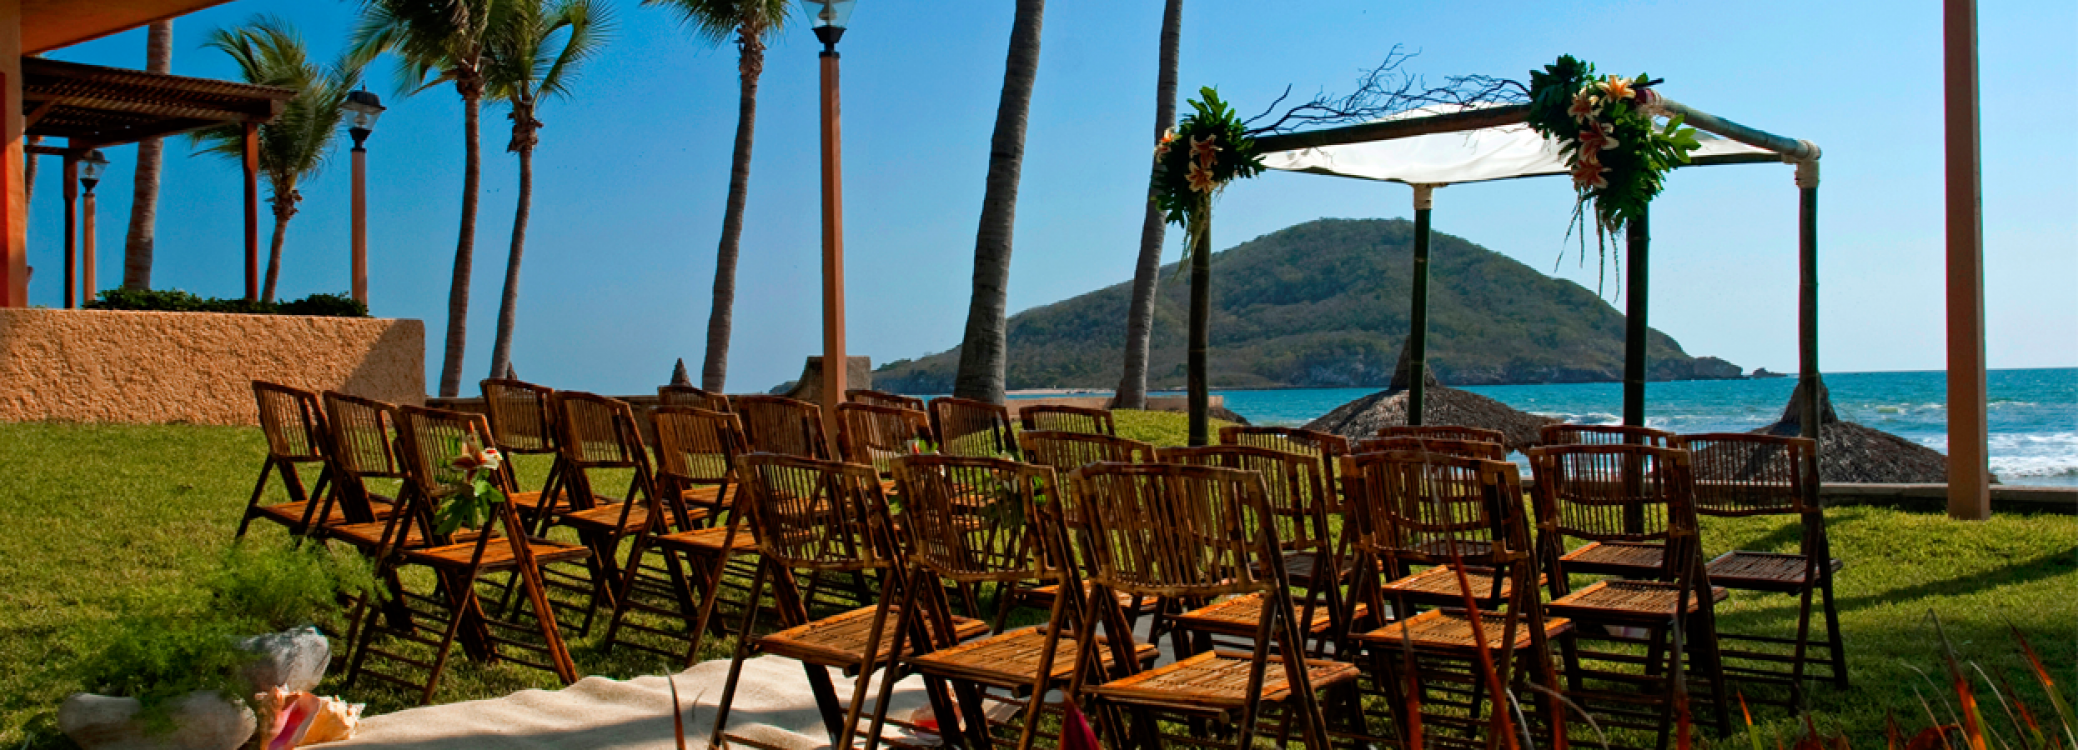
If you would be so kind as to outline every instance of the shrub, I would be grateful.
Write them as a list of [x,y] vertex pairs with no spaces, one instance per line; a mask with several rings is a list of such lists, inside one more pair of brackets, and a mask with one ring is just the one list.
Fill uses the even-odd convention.
[[205,298],[180,290],[137,290],[117,288],[102,291],[97,298],[84,304],[85,309],[175,312],[199,312],[348,317],[369,317],[366,305],[343,294],[313,294],[303,299],[274,303],[232,299]]

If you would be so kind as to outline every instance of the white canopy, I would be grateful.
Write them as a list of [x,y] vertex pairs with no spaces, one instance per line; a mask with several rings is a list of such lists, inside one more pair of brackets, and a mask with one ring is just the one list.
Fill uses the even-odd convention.
[[[1267,153],[1264,157],[1265,166],[1271,169],[1415,184],[1439,185],[1569,173],[1555,143],[1548,141],[1524,124],[1502,126]],[[1721,138],[1698,129],[1697,136],[1702,148],[1690,154],[1692,159],[1734,156],[1770,157],[1771,151]],[[1441,105],[1415,109],[1386,119],[1395,120],[1447,114],[1498,105]]]

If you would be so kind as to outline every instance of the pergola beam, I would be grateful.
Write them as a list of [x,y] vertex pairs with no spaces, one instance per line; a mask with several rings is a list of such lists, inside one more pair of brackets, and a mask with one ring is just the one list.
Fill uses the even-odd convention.
[[1447,132],[1457,132],[1526,123],[1529,105],[1510,105],[1497,107],[1486,107],[1424,117],[1389,120],[1311,131],[1263,136],[1255,139],[1259,153],[1290,151],[1327,146],[1396,139]]

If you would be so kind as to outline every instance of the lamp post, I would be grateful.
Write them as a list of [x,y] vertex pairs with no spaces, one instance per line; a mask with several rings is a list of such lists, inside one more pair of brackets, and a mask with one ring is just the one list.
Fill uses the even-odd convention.
[[834,431],[838,423],[836,408],[844,399],[848,361],[845,351],[841,159],[839,116],[839,56],[834,47],[845,31],[855,0],[802,0],[810,16],[814,33],[824,46],[821,52],[821,95],[823,202],[822,206],[824,347],[822,373],[823,416]]
[[98,149],[91,149],[78,161],[78,178],[83,188],[82,221],[82,303],[93,301],[97,289],[96,206],[94,191],[109,162]]
[[353,140],[352,153],[351,260],[351,292],[353,299],[365,306],[367,301],[366,236],[366,152],[364,144],[384,109],[378,96],[364,89],[351,91],[342,107],[352,113],[348,132]]

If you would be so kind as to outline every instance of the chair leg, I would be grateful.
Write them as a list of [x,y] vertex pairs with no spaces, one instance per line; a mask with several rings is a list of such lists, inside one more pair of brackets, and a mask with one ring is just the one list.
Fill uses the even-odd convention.
[[1790,682],[1790,698],[1792,705],[1802,708],[1807,705],[1805,700],[1804,687],[1809,649],[1811,612],[1814,592],[1812,587],[1807,585],[1800,593],[1797,626],[1793,649]]
[[[836,750],[851,750],[856,724],[863,710],[864,701],[876,667],[880,641],[885,635],[890,604],[885,586],[870,624],[864,647],[864,654],[857,679],[854,683],[849,704],[843,715],[841,726],[832,731]],[[899,654],[891,654],[884,679],[891,682],[894,675],[893,665],[899,658]],[[906,592],[916,587],[903,587]],[[893,581],[883,579],[887,584]]]
[[241,540],[247,532],[251,522],[256,516],[255,510],[258,506],[264,491],[268,474],[275,466],[276,460],[271,454],[264,462],[242,519],[233,540]]
[[1830,562],[1826,561],[1822,563],[1825,572],[1820,579],[1820,588],[1823,613],[1826,624],[1829,656],[1832,664],[1833,680],[1835,688],[1843,691],[1850,688],[1844,641],[1835,602],[1833,577],[1830,573]]
[[[742,666],[749,653],[758,612],[756,602],[762,591],[771,565],[765,561],[761,561],[758,571],[753,577],[750,593],[751,606],[745,608],[740,637],[732,654],[730,669],[725,681],[724,690],[716,709],[714,725],[709,741],[710,747],[725,747],[723,737],[734,694],[740,679]],[[823,677],[827,681],[826,671]]]

